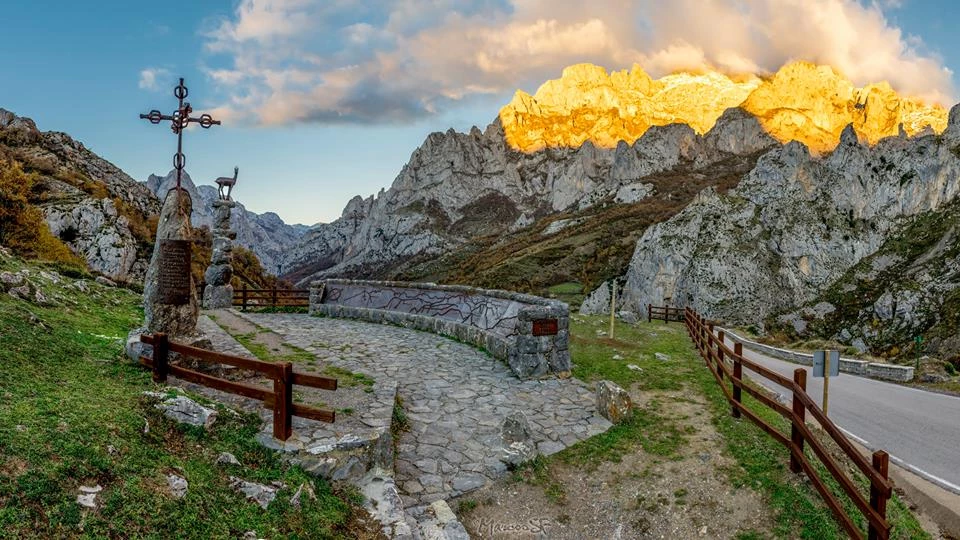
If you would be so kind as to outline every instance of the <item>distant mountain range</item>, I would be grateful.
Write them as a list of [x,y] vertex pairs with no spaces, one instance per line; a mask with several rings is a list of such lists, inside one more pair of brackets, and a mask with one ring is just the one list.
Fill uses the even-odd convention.
[[[238,233],[236,243],[253,251],[257,256],[266,271],[270,273],[277,273],[284,251],[294,244],[309,230],[309,226],[298,224],[288,225],[275,213],[269,212],[257,214],[248,210],[239,202],[232,212],[231,221],[232,228]],[[218,189],[212,185],[196,185],[185,170],[181,179],[181,186],[189,192],[194,203],[191,220],[194,227],[212,227],[214,213],[212,203],[219,198]],[[176,186],[176,171],[172,170],[165,176],[150,175],[144,184],[153,194],[162,199],[168,191]]]
[[[638,311],[667,300],[695,307],[707,316],[744,324],[816,318],[816,310],[789,314],[813,301],[859,262],[899,235],[914,221],[942,211],[960,193],[960,105],[951,110],[897,94],[886,82],[859,88],[830,67],[795,61],[771,76],[730,77],[717,73],[677,73],[654,81],[641,68],[611,73],[593,65],[574,65],[531,95],[519,92],[485,131],[432,133],[410,158],[389,189],[367,198],[352,198],[337,221],[312,228],[283,258],[286,273],[303,285],[318,277],[335,276],[417,279],[464,283],[550,294],[551,286],[573,283],[592,293],[583,306],[584,311],[603,312],[610,304],[605,281],[617,277],[625,287],[618,307]],[[922,309],[897,336],[944,327],[936,309],[945,305],[942,292],[956,286],[957,261],[937,255],[942,276],[921,280],[932,288],[907,304],[889,299],[907,284],[898,285],[852,319],[805,327],[834,329],[832,337],[877,352],[905,350],[866,326],[871,310],[886,314],[909,305]],[[832,295],[833,311],[843,296]]]

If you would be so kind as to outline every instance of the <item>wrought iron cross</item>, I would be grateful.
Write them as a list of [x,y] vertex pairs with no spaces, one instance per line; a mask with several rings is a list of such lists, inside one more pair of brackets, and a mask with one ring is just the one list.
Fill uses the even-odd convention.
[[149,114],[139,114],[140,119],[146,119],[153,124],[158,124],[165,120],[171,121],[171,129],[178,137],[177,152],[174,156],[174,166],[177,172],[177,190],[181,189],[181,176],[185,163],[185,156],[182,151],[182,142],[183,132],[190,123],[198,123],[202,128],[207,129],[214,125],[221,125],[220,121],[214,119],[208,114],[202,114],[199,118],[189,117],[193,110],[189,102],[183,101],[188,95],[188,90],[184,83],[184,78],[179,78],[179,84],[174,89],[174,95],[178,100],[178,109],[171,115],[164,115],[158,110],[152,110]]

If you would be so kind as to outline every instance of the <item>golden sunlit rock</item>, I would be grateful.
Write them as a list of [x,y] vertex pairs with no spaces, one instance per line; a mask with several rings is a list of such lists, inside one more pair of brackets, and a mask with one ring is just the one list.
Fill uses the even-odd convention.
[[859,89],[829,66],[819,66],[806,62],[794,62],[783,67],[772,77],[764,79],[751,75],[732,78],[716,72],[673,74],[654,80],[635,64],[631,70],[607,73],[605,69],[589,64],[579,64],[564,69],[561,78],[545,82],[533,96],[519,90],[511,102],[500,110],[500,116],[507,142],[518,151],[532,152],[548,147],[577,147],[588,140],[601,147],[615,147],[620,140],[633,144],[650,126],[684,122],[701,134],[708,131],[726,109],[740,106],[755,116],[770,135],[782,142],[796,140],[805,143],[813,152],[820,153],[835,149],[844,126],[852,123],[860,139],[872,144],[885,137],[898,135],[901,123],[906,134],[913,135],[929,127],[939,134],[946,128],[948,110],[938,105],[928,105],[919,100],[899,96],[885,81]]

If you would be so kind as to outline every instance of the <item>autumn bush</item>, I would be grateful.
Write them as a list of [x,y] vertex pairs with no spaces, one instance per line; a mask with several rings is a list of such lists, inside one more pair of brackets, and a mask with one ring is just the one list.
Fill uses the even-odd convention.
[[29,202],[29,196],[32,188],[37,179],[35,174],[24,172],[20,164],[12,161],[0,160],[0,244],[9,247],[22,256],[60,263],[79,268],[86,268],[85,262],[70,250],[66,245],[53,235],[45,222],[39,209]]

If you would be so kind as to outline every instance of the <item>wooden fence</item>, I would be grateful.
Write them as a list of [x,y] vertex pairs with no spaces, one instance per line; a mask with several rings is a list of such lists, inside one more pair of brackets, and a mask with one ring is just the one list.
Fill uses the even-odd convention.
[[[165,382],[168,375],[219,390],[260,400],[266,408],[273,408],[273,437],[285,441],[292,435],[292,415],[330,423],[335,422],[335,412],[292,403],[293,385],[307,386],[327,390],[336,390],[338,385],[337,379],[303,374],[294,372],[291,362],[272,363],[228,355],[169,341],[164,333],[141,335],[141,341],[153,347],[152,359],[142,356],[139,363],[152,369],[154,382]],[[170,352],[211,364],[224,364],[265,374],[273,379],[273,389],[226,380],[169,363]]]
[[678,322],[685,322],[685,313],[684,308],[664,306],[654,306],[648,304],[648,323],[654,320],[662,320],[666,323],[671,321]]
[[[685,321],[691,338],[731,404],[733,417],[746,416],[790,451],[790,468],[793,473],[805,472],[812,483],[851,538],[863,538],[862,532],[845,511],[840,501],[828,488],[805,455],[804,448],[807,443],[829,473],[868,521],[868,539],[888,539],[891,526],[886,518],[886,506],[894,485],[888,478],[888,454],[883,451],[873,452],[871,463],[863,456],[806,392],[806,372],[803,368],[796,369],[791,379],[744,358],[741,344],[737,343],[732,351],[724,342],[723,333],[714,334],[713,325],[688,307],[685,311]],[[806,424],[806,415],[808,411],[852,462],[860,469],[870,482],[869,499],[862,495],[854,482],[844,471]],[[792,407],[787,407],[743,381],[744,368],[785,388],[792,393]],[[789,436],[770,425],[742,403],[743,391],[791,422],[791,432]],[[730,381],[729,389],[725,381]]]
[[232,304],[245,311],[248,307],[309,307],[309,289],[249,289],[245,287],[234,291]]

